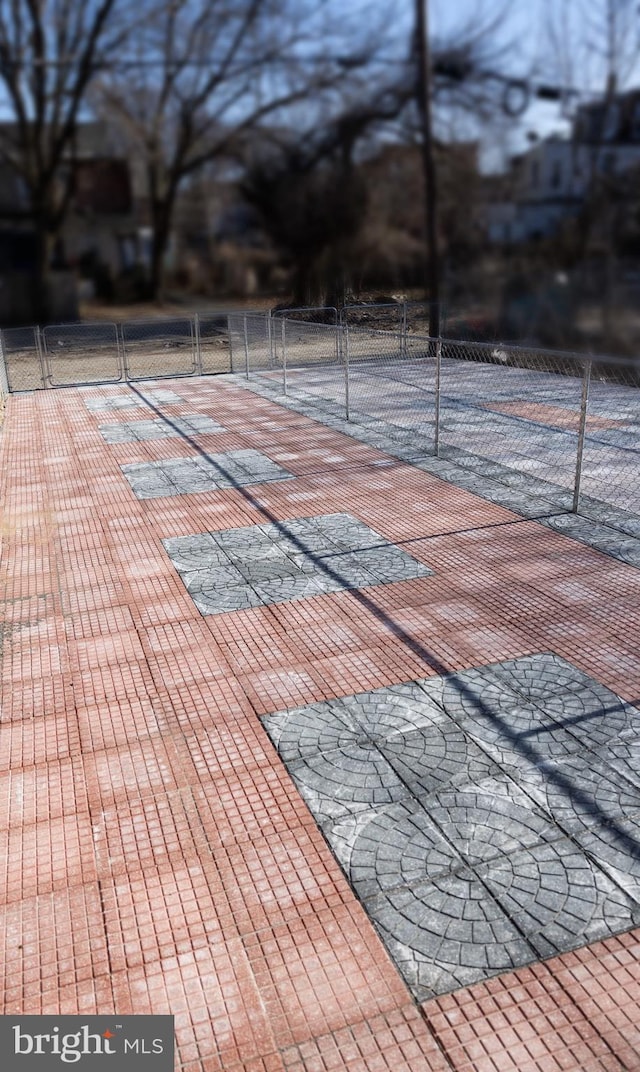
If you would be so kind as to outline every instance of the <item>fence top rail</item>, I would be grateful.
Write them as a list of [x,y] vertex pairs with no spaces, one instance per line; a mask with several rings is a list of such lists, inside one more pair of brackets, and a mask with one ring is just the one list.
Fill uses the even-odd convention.
[[117,322],[104,320],[105,321],[78,321],[63,323],[50,324],[38,329],[37,326],[20,329],[7,329],[10,330],[39,330],[43,332],[76,329],[83,329],[102,328],[107,329],[115,327]]
[[[608,364],[619,366],[623,365],[633,369],[640,369],[640,356],[636,358],[632,357],[574,351],[553,350],[533,345],[529,346],[498,341],[492,342],[480,342],[471,340],[457,339],[442,337],[440,340],[443,346],[456,346],[492,352],[499,351],[524,355],[533,353],[543,358],[555,358],[565,361],[569,360],[585,364],[589,363]],[[412,334],[411,339],[423,339],[430,341],[437,341],[432,337]]]
[[193,316],[186,314],[181,316],[177,315],[173,317],[124,319],[118,322],[123,326],[147,325],[156,325],[161,328],[164,325],[180,323],[187,323],[191,324],[193,321]]
[[395,309],[400,312],[401,312],[405,303],[392,301],[394,302],[376,303],[361,303],[345,304],[342,308],[342,312],[355,310],[358,311],[363,311],[381,309]]
[[336,307],[332,306],[323,306],[321,307],[309,306],[307,307],[292,307],[285,309],[272,310],[270,314],[272,318],[280,318],[289,317],[293,319],[291,314],[312,313],[325,313],[330,312],[334,314],[336,322],[338,318],[338,311]]

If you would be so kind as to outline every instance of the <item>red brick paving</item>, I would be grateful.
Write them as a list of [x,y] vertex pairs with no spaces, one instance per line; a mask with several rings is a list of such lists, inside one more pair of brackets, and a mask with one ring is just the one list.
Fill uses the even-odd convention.
[[[517,402],[497,403],[485,403],[484,408],[489,410],[508,415],[518,416],[524,419],[563,429],[578,430],[580,416],[579,411],[540,402]],[[607,418],[589,414],[589,429],[610,429],[624,426],[628,422],[622,419]]]
[[[193,1072],[324,1072],[332,1069],[471,1072],[640,1069],[640,932],[629,933],[416,1007],[260,726],[258,715],[281,708],[543,650],[554,650],[632,701],[640,698],[640,572],[260,398],[214,379],[171,384],[186,401],[162,408],[168,413],[206,412],[228,431],[197,439],[206,450],[260,449],[296,476],[294,482],[139,502],[119,470],[119,464],[194,454],[194,447],[178,439],[107,446],[98,425],[156,415],[142,408],[92,415],[75,389],[11,398],[0,445],[4,515],[0,535],[4,638],[0,740],[0,833],[4,848],[0,873],[3,1012],[172,1012],[176,1017],[179,1068]],[[432,568],[434,576],[354,593],[346,592],[202,619],[160,544],[167,537],[335,511],[349,511]]]

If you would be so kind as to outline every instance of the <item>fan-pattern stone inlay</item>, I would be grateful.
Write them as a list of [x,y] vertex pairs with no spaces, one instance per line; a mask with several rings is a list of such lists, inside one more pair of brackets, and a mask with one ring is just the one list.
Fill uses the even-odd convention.
[[294,479],[292,475],[259,451],[249,449],[217,454],[203,454],[192,457],[168,459],[149,463],[135,463],[120,466],[137,498],[142,499],[207,492],[248,485]]
[[263,718],[266,729],[403,975],[420,1000],[636,926],[640,920],[640,712],[557,655],[543,654],[276,713]]
[[349,514],[333,514],[163,540],[164,546],[201,613],[207,615],[305,598],[347,589],[372,586],[428,575],[433,571]]
[[112,396],[93,396],[85,398],[85,403],[88,409],[93,412],[99,412],[116,409],[138,408],[149,403],[173,404],[183,401],[179,395],[169,389],[158,388],[153,390],[149,389],[129,392]]
[[193,415],[188,417],[175,417],[138,421],[132,421],[101,425],[99,429],[105,441],[110,444],[116,444],[141,441],[147,441],[184,436],[190,437],[208,434],[217,434],[226,430],[206,415]]

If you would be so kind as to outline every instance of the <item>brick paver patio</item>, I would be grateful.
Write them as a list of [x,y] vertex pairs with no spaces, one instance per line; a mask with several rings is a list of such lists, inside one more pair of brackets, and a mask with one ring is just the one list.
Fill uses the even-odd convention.
[[[158,381],[154,386],[69,389],[10,397],[1,440],[2,715],[0,721],[0,898],[4,1013],[174,1013],[180,1069],[196,1072],[371,1070],[458,1072],[638,1071],[640,1061],[640,893],[637,839],[640,829],[640,651],[640,569],[243,388],[229,379]],[[485,925],[489,918],[502,953],[492,960]],[[451,698],[455,680],[467,689],[462,711]],[[394,921],[406,907],[419,936]]]

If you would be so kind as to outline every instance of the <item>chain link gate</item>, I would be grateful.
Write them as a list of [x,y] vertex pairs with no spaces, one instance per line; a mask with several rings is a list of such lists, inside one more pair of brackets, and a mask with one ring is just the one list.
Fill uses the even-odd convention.
[[9,393],[40,389],[47,386],[46,373],[43,361],[40,333],[37,327],[3,329],[1,333],[1,342],[6,372]]
[[218,314],[196,314],[194,318],[194,327],[199,370],[203,374],[227,373],[232,371],[230,335],[227,312]]
[[628,531],[640,532],[640,370],[632,359],[610,359],[504,344],[433,338],[417,329],[429,325],[431,312],[427,303],[348,306],[339,315],[334,308],[282,309],[273,314],[243,311],[159,320],[101,323],[3,329],[0,339],[8,392],[69,385],[115,382],[228,372],[275,381],[283,392],[317,397],[336,415],[391,429],[393,437],[470,470],[469,487],[473,486],[474,473],[509,485],[514,490],[603,521],[628,513]]
[[116,323],[94,323],[80,323],[47,327],[41,332],[42,354],[47,384],[52,387],[117,382],[124,378]]
[[132,381],[153,378],[170,378],[195,375],[197,371],[197,355],[194,324],[191,318],[176,318],[166,320],[126,321],[121,324],[121,341],[126,379]]

